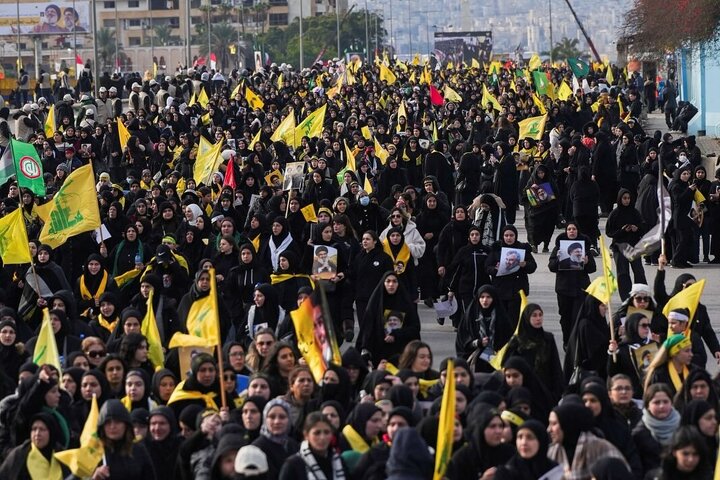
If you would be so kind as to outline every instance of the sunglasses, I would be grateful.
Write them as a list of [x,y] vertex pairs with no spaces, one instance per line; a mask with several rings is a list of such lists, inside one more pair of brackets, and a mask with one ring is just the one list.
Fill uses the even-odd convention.
[[87,356],[91,358],[100,358],[105,356],[107,352],[103,351],[89,351],[88,353],[87,351]]
[[639,296],[635,296],[634,299],[641,302],[648,302],[650,301],[650,297]]
[[640,323],[638,326],[641,328],[650,328],[650,323]]

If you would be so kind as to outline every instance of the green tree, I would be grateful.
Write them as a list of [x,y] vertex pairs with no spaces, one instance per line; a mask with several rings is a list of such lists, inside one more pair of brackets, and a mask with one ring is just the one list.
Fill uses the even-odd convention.
[[101,28],[96,32],[95,39],[98,49],[98,56],[101,69],[113,69],[115,66],[116,50],[116,46],[118,47],[117,52],[121,63],[124,63],[126,56],[121,45],[116,42],[115,30],[111,28]]
[[[336,56],[336,18],[334,14],[320,16],[303,19],[303,64],[308,67],[316,57],[322,52],[324,58]],[[295,66],[299,66],[299,22],[297,19],[285,29],[272,28],[264,35],[260,39],[273,62],[280,63],[289,63]],[[370,49],[365,44],[365,11],[351,13],[342,19],[340,31],[341,45],[341,51],[346,51],[352,42],[354,51],[367,51],[371,52],[375,41],[374,34],[369,37]],[[386,34],[383,25],[382,17],[378,17],[378,42],[382,45]],[[368,22],[374,26],[375,22],[375,14],[370,12]],[[372,28],[371,34],[375,32]]]
[[208,52],[208,48],[207,37],[203,37],[199,47],[200,55],[204,56],[209,59],[209,53],[214,53],[217,59],[219,69],[227,69],[233,63],[230,53],[230,46],[236,44],[237,37],[237,33],[234,27],[228,23],[224,22],[212,26],[210,34],[210,52]]
[[552,59],[565,59],[571,57],[581,57],[583,53],[578,47],[579,41],[576,39],[570,39],[564,36],[560,41],[556,43],[552,50]]
[[162,25],[154,25],[153,31],[154,35],[154,40],[157,45],[162,46],[166,46],[171,45],[174,39],[172,32],[172,27],[168,24],[164,24]]

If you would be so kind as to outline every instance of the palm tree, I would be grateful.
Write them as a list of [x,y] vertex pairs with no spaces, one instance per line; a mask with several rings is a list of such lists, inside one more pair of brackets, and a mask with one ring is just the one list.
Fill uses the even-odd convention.
[[116,56],[116,45],[117,47],[117,55],[121,62],[121,64],[126,56],[120,44],[116,43],[115,30],[111,28],[102,28],[97,31],[95,38],[98,48],[99,63],[102,69],[113,69]]
[[230,55],[230,46],[236,44],[236,38],[237,36],[235,28],[227,22],[213,25],[210,36],[210,44],[211,52],[208,52],[208,46],[207,41],[202,42],[199,49],[200,55],[205,56],[208,60],[209,65],[209,53],[213,53],[217,56],[218,69],[226,68],[230,66],[232,62]]
[[253,8],[254,19],[256,24],[262,22],[262,26],[261,33],[265,33],[265,26],[267,19],[267,15],[270,8],[269,4],[263,3],[257,3]]
[[154,37],[157,44],[161,46],[167,46],[171,44],[172,38],[172,27],[168,24],[164,24],[160,25],[155,25],[153,29],[154,31]]
[[579,43],[578,39],[570,39],[566,37],[563,37],[560,42],[556,43],[552,50],[552,58],[557,59],[565,59],[571,57],[580,57],[584,53],[577,48]]

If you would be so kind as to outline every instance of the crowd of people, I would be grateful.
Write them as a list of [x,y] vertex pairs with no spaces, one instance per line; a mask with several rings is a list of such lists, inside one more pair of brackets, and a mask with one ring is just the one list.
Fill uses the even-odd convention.
[[[52,455],[78,446],[94,400],[100,408],[96,432],[105,452],[91,479],[432,479],[443,395],[450,363],[456,384],[453,448],[444,476],[449,479],[711,479],[718,450],[718,384],[707,371],[706,348],[720,362],[720,346],[703,303],[662,311],[671,298],[700,279],[682,272],[668,294],[665,284],[666,267],[686,269],[699,262],[720,263],[720,169],[709,178],[694,138],[643,131],[643,109],[655,109],[657,94],[637,72],[626,75],[614,66],[594,68],[578,83],[568,67],[541,66],[540,70],[554,87],[578,85],[563,101],[550,91],[539,96],[529,71],[521,65],[439,66],[381,60],[376,64],[321,62],[299,72],[285,64],[227,74],[202,67],[181,69],[167,76],[85,76],[88,85],[53,102],[43,96],[14,112],[0,108],[0,149],[12,138],[33,144],[42,162],[47,195],[41,198],[11,179],[0,187],[1,216],[22,210],[33,264],[4,265],[0,274],[0,478],[58,480],[71,472]],[[72,172],[90,163],[93,167],[102,228],[73,236],[54,249],[39,240],[43,223],[36,209],[61,189]],[[343,359],[317,379],[299,349],[292,312],[321,285]],[[222,352],[195,351],[189,358],[168,343],[175,333],[188,333],[188,323],[206,297],[216,295]],[[437,359],[423,338],[418,312],[441,299],[457,302],[457,312],[437,321],[455,334],[456,357]],[[600,234],[609,237],[621,304],[609,306],[585,292],[592,274],[602,269]],[[622,253],[658,223],[661,185],[672,200],[665,248],[630,260]],[[47,310],[63,368],[35,363],[39,331]],[[201,142],[223,146],[218,168],[206,179],[194,178]],[[315,136],[279,131],[291,115],[297,124],[322,107],[326,109],[321,132]],[[148,337],[140,333],[147,318],[155,318],[164,353],[164,369],[150,361]],[[540,263],[555,275],[555,299],[533,294],[530,288]],[[544,115],[545,131],[522,137],[522,120]],[[660,98],[671,122],[676,93],[669,79]],[[544,318],[543,307],[557,301],[559,318]],[[559,322],[562,339],[543,328],[544,322]],[[646,277],[643,263],[658,266],[652,285]],[[528,238],[520,238],[517,223],[523,221]],[[289,163],[303,166],[291,176]]]

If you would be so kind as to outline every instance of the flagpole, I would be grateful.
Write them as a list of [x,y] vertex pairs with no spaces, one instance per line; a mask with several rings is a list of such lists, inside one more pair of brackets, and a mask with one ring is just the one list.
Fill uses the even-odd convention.
[[663,167],[662,158],[659,154],[657,157],[658,165],[658,193],[660,212],[660,227],[661,255],[666,256],[665,233],[665,203],[662,186],[663,188]]

